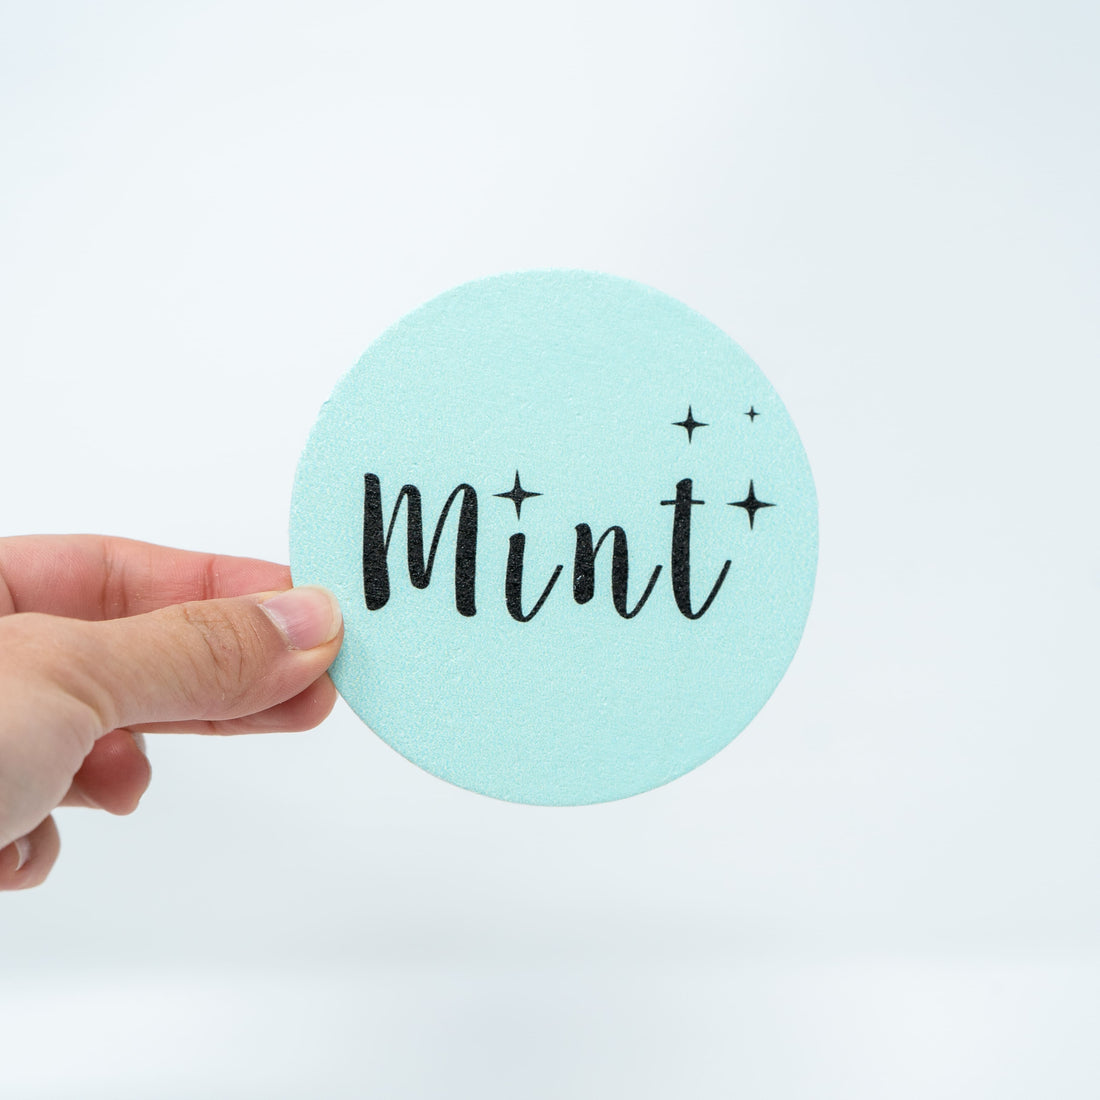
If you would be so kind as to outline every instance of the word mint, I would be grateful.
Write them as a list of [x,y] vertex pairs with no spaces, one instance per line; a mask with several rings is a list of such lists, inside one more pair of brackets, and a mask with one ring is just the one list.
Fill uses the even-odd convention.
[[[452,508],[458,504],[454,575],[455,607],[462,616],[477,614],[475,591],[478,541],[478,493],[472,485],[462,482],[449,495],[436,522],[430,546],[425,558],[422,503],[419,489],[413,484],[402,485],[386,524],[379,476],[369,472],[364,479],[363,540],[362,561],[365,605],[369,611],[378,611],[388,603],[391,591],[388,558],[393,535],[403,503],[406,511],[407,564],[410,582],[416,590],[428,588],[444,528]],[[650,599],[663,568],[656,565],[632,607],[629,598],[629,559],[627,535],[622,526],[612,525],[595,538],[588,523],[577,523],[573,569],[573,600],[584,605],[594,598],[596,557],[607,540],[611,540],[611,600],[616,611],[624,620],[635,617]],[[732,563],[726,560],[703,603],[694,609],[691,592],[691,534],[692,508],[705,503],[692,497],[692,478],[678,481],[673,499],[660,501],[661,506],[672,506],[669,572],[673,597],[679,611],[690,620],[700,619],[709,609],[721,589]],[[510,536],[504,587],[505,605],[513,620],[526,623],[535,617],[552,593],[565,567],[557,565],[528,612],[523,609],[525,534],[519,531]],[[747,510],[751,521],[757,508],[774,506],[757,500],[751,484],[748,498],[732,504]]]

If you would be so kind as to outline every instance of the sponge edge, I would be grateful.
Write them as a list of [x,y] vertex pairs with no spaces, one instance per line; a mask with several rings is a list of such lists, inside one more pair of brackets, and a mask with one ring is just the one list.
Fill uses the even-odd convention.
[[767,701],[793,658],[809,611],[817,560],[817,505],[809,464],[788,413],[761,371],[729,337],[681,302],[629,280],[583,271],[531,271],[463,284],[425,304],[383,334],[338,385],[320,413],[298,467],[291,512],[291,563],[295,584],[323,584],[337,594],[345,616],[345,642],[331,674],[340,693],[369,727],[410,761],[453,784],[509,801],[548,805],[586,804],[623,798],[664,784],[707,760],[741,731]]

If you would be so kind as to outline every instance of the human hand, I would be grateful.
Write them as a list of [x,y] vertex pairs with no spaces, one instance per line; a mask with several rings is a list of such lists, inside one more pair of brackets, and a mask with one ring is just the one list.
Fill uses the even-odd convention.
[[336,601],[323,589],[293,588],[287,567],[250,559],[190,553],[127,540],[87,536],[35,536],[0,539],[0,889],[20,889],[42,883],[57,858],[60,837],[51,814],[57,806],[93,806],[119,815],[134,811],[152,776],[140,732],[234,733],[306,730],[320,723],[332,709],[337,694],[326,672],[342,641],[342,621]]

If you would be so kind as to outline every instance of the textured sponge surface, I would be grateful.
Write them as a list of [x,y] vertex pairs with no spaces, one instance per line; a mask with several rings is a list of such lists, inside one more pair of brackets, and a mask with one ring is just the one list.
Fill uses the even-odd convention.
[[764,374],[724,332],[680,302],[632,281],[580,271],[538,271],[498,276],[458,287],[426,303],[383,334],[339,383],[320,414],[299,464],[292,503],[291,562],[295,583],[322,583],[336,592],[345,613],[346,639],[332,673],[339,691],[368,726],[409,760],[454,784],[504,799],[552,806],[620,799],[668,782],[711,757],[747,725],[771,695],[794,655],[809,611],[817,560],[817,505],[810,469],[794,425]]

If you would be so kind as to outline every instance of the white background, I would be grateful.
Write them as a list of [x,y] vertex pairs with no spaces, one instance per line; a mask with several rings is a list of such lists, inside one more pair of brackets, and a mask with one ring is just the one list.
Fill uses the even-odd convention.
[[769,374],[798,424],[818,480],[822,549],[817,595],[802,647],[779,691],[751,727],[714,761],[669,787],[620,804],[565,811],[509,806],[451,788],[400,759],[342,707],[318,732],[267,738],[153,742],[154,784],[133,818],[62,812],[63,858],[43,889],[0,899],[0,1092],[6,1097],[655,1097],[1094,1097],[1100,1090],[1100,821],[1095,688],[1100,581],[1098,16],[1094,3],[882,2],[273,5],[12,3],[0,5],[0,506],[4,532],[88,530],[284,561],[291,476],[313,418],[336,379],[390,322],[452,284],[506,269],[579,265],[637,278],[684,300],[727,330]]

